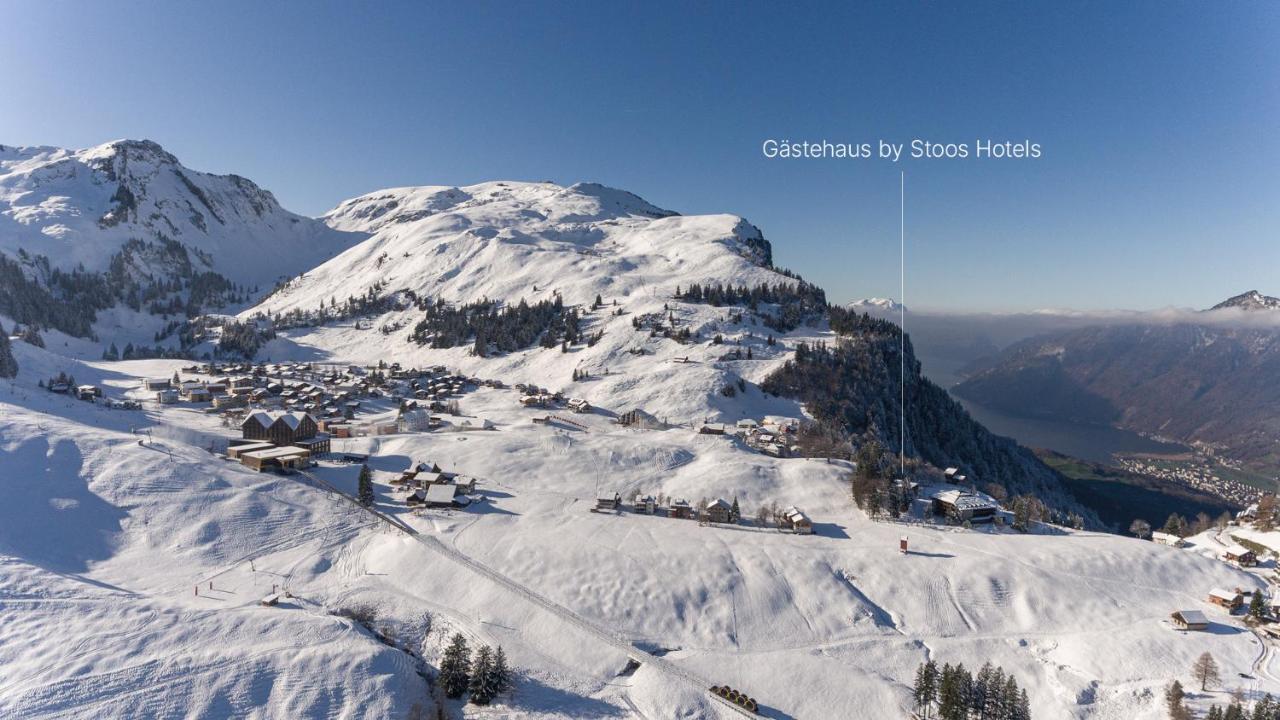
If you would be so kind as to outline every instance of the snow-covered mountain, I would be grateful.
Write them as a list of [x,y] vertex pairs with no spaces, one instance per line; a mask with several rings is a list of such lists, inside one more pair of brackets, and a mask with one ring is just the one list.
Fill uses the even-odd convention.
[[849,302],[844,306],[848,309],[860,312],[869,312],[875,314],[880,314],[888,312],[896,313],[906,309],[902,304],[894,300],[886,298],[873,297],[871,298],[865,298]]
[[1209,311],[1214,311],[1232,308],[1236,308],[1249,311],[1264,310],[1280,310],[1280,298],[1264,295],[1256,290],[1252,290],[1232,297],[1213,306]]
[[[79,266],[90,271],[106,271],[132,241],[123,259],[135,276],[166,278],[189,264],[191,272],[214,271],[240,286],[269,288],[277,281],[317,265],[361,238],[332,229],[323,223],[284,210],[269,191],[238,175],[214,175],[188,169],[158,144],[145,140],[120,140],[86,149],[0,146],[0,254],[44,256],[52,267],[70,270]],[[138,240],[153,245],[151,252],[137,244]],[[174,242],[185,252],[175,252]]]
[[413,187],[377,191],[342,203],[323,218],[333,229],[369,234],[369,239],[310,271],[264,301],[261,311],[315,310],[323,300],[361,295],[378,282],[389,292],[404,290],[457,303],[487,299],[513,302],[523,299],[533,302],[559,294],[568,305],[590,302],[597,294],[615,297],[674,293],[679,283],[733,282],[749,285],[787,280],[770,269],[771,249],[756,227],[733,215],[682,216],[656,207],[630,193],[592,183],[564,187],[549,183],[491,182],[465,187]]

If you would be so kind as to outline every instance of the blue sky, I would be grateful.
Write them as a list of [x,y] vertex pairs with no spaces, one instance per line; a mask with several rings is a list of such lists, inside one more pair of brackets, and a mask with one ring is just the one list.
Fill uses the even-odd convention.
[[[597,181],[631,190],[657,204],[686,213],[732,212],[757,223],[774,245],[776,261],[823,285],[833,301],[898,293],[898,172],[906,171],[908,305],[959,310],[1204,306],[1248,289],[1280,293],[1280,3],[876,3],[812,5],[701,3],[105,3],[57,2],[0,3],[0,143],[82,147],[121,137],[153,138],[197,170],[241,173],[269,189],[291,210],[318,215],[346,197],[393,185],[470,183],[491,179]],[[766,138],[831,141],[1030,139],[1044,148],[1038,161],[767,160],[759,150]]]

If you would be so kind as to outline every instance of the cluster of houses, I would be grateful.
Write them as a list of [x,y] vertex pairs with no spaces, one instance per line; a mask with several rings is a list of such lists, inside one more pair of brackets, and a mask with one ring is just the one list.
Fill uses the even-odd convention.
[[[1240,567],[1255,567],[1258,563],[1258,557],[1255,551],[1236,542],[1232,542],[1224,547],[1218,558],[1222,561]],[[1187,542],[1178,535],[1155,530],[1151,534],[1151,540],[1156,543],[1176,548],[1186,547]]]
[[[698,508],[683,498],[672,498],[662,503],[656,496],[638,493],[631,502],[630,508],[634,513],[652,515],[665,514],[668,518],[697,520],[705,524],[738,524],[741,519],[737,503],[718,498],[709,500]],[[778,513],[779,528],[801,534],[811,534],[813,530],[812,522],[806,514],[793,506]],[[598,497],[592,512],[617,512],[625,509],[620,493]]]
[[441,471],[438,465],[425,462],[421,462],[413,465],[391,482],[394,487],[407,493],[405,500],[406,506],[431,508],[464,507],[470,503],[468,496],[475,492],[477,480],[473,477]]
[[[208,375],[213,377],[184,379],[179,372],[171,378],[152,378],[143,380],[143,390],[155,393],[155,399],[164,405],[179,402],[210,403],[208,412],[221,413],[229,422],[240,423],[258,409],[305,413],[314,419],[320,430],[338,438],[433,430],[443,423],[432,414],[452,410],[445,401],[465,392],[469,386],[485,385],[502,388],[499,381],[485,381],[449,373],[444,366],[404,369],[397,364],[369,366],[320,366],[308,364],[205,364],[181,368],[181,373]],[[400,403],[400,411],[394,421],[374,423],[357,422],[357,414],[366,411],[367,398],[389,398]]]
[[[1252,599],[1252,594],[1261,591],[1235,587],[1230,589],[1214,588],[1209,591],[1206,600],[1209,604],[1224,610],[1229,614],[1238,613],[1247,603],[1246,597]],[[1179,610],[1171,614],[1170,623],[1179,630],[1200,631],[1207,630],[1211,624],[1204,612],[1196,610]],[[1263,601],[1264,611],[1263,620],[1273,622],[1280,617],[1280,596],[1274,596]]]
[[112,409],[121,409],[136,410],[141,409],[140,403],[130,400],[121,400],[105,398],[101,387],[91,384],[78,384],[73,386],[70,381],[55,379],[50,380],[44,387],[49,391],[57,394],[70,395],[79,400],[92,403],[101,403],[106,407]]
[[735,435],[741,438],[747,446],[769,456],[780,458],[792,457],[799,454],[796,438],[798,427],[793,419],[767,418],[762,422],[749,418],[738,420],[733,426],[722,423],[706,422],[699,427],[699,434],[716,435]]
[[317,422],[309,414],[298,412],[273,412],[260,410],[249,414],[241,423],[242,438],[230,444],[227,451],[228,458],[237,460],[245,466],[260,472],[267,470],[287,472],[308,467],[314,464],[313,457],[330,453],[330,436],[320,431]]
[[566,398],[562,392],[551,392],[547,389],[521,383],[514,386],[521,393],[519,402],[523,407],[534,408],[554,408],[562,405],[575,413],[583,414],[592,412],[593,408],[587,400],[580,398]]

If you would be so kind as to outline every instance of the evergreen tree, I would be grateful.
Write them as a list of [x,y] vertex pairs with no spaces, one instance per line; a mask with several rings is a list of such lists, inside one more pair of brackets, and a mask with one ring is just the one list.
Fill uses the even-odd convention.
[[1220,682],[1219,668],[1215,660],[1210,653],[1206,651],[1193,663],[1192,675],[1201,682],[1201,691],[1207,690],[1208,686]]
[[1251,716],[1251,720],[1274,720],[1280,708],[1277,708],[1271,695],[1267,694],[1262,699],[1255,703],[1253,711]]
[[358,481],[358,500],[363,507],[373,507],[375,500],[374,490],[373,488],[371,471],[367,465],[362,465],[361,468]]
[[1171,718],[1176,717],[1178,709],[1184,707],[1184,700],[1185,694],[1182,686],[1179,681],[1175,679],[1166,689],[1165,694],[1166,705]]
[[[11,378],[16,376],[18,369],[18,365],[13,355],[8,334],[4,328],[0,325],[0,377],[7,378]],[[44,386],[42,380],[40,385]]]
[[448,648],[446,649],[440,665],[440,672],[439,676],[440,684],[447,697],[454,698],[460,697],[466,690],[470,681],[470,667],[468,650],[465,638],[459,633],[454,635]]
[[735,523],[740,519],[741,512],[737,496],[735,495],[733,499],[730,511],[730,522]]
[[510,690],[512,683],[511,672],[503,648],[499,645],[493,655],[492,674],[492,684],[494,696],[503,694]]
[[1249,606],[1248,612],[1251,617],[1255,619],[1261,620],[1265,612],[1265,604],[1261,591],[1255,590],[1252,594]]
[[492,652],[489,646],[481,646],[476,652],[472,661],[470,682],[468,688],[470,695],[470,702],[479,705],[487,705],[493,699],[493,663]]
[[1223,720],[1246,720],[1243,708],[1239,700],[1233,700],[1223,714]]
[[913,696],[917,712],[924,718],[929,718],[933,706],[937,699],[938,689],[938,669],[933,660],[920,664],[917,671]]
[[1031,707],[1028,694],[1025,689],[1021,689],[1019,693],[1014,711],[1010,715],[1010,720],[1031,720]]
[[1186,519],[1176,513],[1171,513],[1162,529],[1164,532],[1182,537],[1187,536],[1188,525]]
[[44,348],[45,346],[43,339],[34,325],[27,325],[22,331],[19,337],[22,341],[27,343],[36,347]]

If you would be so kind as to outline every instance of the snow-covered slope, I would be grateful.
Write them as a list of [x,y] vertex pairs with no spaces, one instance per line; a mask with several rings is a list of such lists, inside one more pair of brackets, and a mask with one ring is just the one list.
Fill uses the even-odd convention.
[[680,282],[733,282],[751,285],[785,279],[765,267],[771,260],[769,245],[754,226],[734,215],[682,216],[655,207],[632,194],[590,183],[563,187],[549,183],[492,182],[466,187],[413,187],[379,191],[344,202],[323,218],[333,229],[370,234],[370,238],[310,272],[263,302],[259,309],[278,313],[292,309],[311,310],[333,297],[359,296],[380,280],[389,292],[405,289],[457,303],[485,299],[515,302],[522,298],[532,302],[560,293],[567,304],[588,303],[597,293],[611,298],[672,293]]
[[[512,390],[482,389],[461,398],[462,412],[494,421],[493,432],[404,434],[343,440],[341,450],[371,453],[378,508],[414,528],[417,537],[389,530],[304,478],[253,474],[202,449],[211,436],[228,434],[215,417],[188,406],[149,406],[145,412],[114,411],[37,389],[34,381],[64,369],[117,395],[135,391],[138,376],[167,376],[176,361],[79,362],[19,343],[17,382],[0,381],[0,466],[13,472],[0,474],[0,715],[39,718],[72,716],[407,717],[414,704],[435,711],[413,659],[330,611],[363,604],[375,608],[378,627],[434,664],[448,635],[460,631],[474,643],[502,644],[520,671],[516,691],[489,710],[445,702],[450,717],[575,718],[737,718],[689,685],[689,677],[747,689],[773,718],[902,717],[918,662],[1000,664],[1028,690],[1036,718],[1157,720],[1164,717],[1162,688],[1172,676],[1191,686],[1188,670],[1197,654],[1210,650],[1223,668],[1224,685],[1195,702],[1222,702],[1232,688],[1276,692],[1271,650],[1204,597],[1212,587],[1262,587],[1263,579],[1217,561],[1213,549],[1185,551],[1112,535],[1066,531],[1033,535],[871,521],[848,502],[846,463],[772,458],[747,450],[731,438],[699,435],[690,428],[642,431],[617,426],[601,414],[580,415],[581,431],[534,425]],[[804,537],[747,526],[713,527],[657,516],[587,511],[601,492],[738,497],[748,515],[762,503],[799,504],[814,518],[815,535]],[[413,460],[481,477],[481,500],[469,510],[410,513],[387,483]],[[1202,610],[1213,624],[1211,633],[1178,633],[1164,620],[1175,609]],[[355,468],[327,463],[314,474],[353,492]],[[661,655],[675,674],[653,659],[628,672],[623,644]],[[256,603],[281,583],[296,596],[271,609]],[[150,430],[152,441],[140,445],[132,428]],[[551,612],[534,595],[570,613]],[[913,553],[897,551],[905,533]]]
[[[213,175],[191,170],[153,141],[121,140],[82,150],[41,147],[0,146],[0,252],[16,257],[20,251],[47,257],[53,266],[69,270],[79,265],[91,271],[103,271],[129,239],[158,243],[165,239],[182,244],[195,271],[212,270],[241,285],[269,289],[276,281],[317,265],[362,238],[333,230],[322,223],[281,209],[273,195],[240,175]],[[153,259],[135,270],[164,277],[173,269]]]
[[1270,310],[1280,310],[1280,298],[1264,295],[1255,289],[1223,301],[1211,307],[1209,312],[1233,308],[1249,311]]

